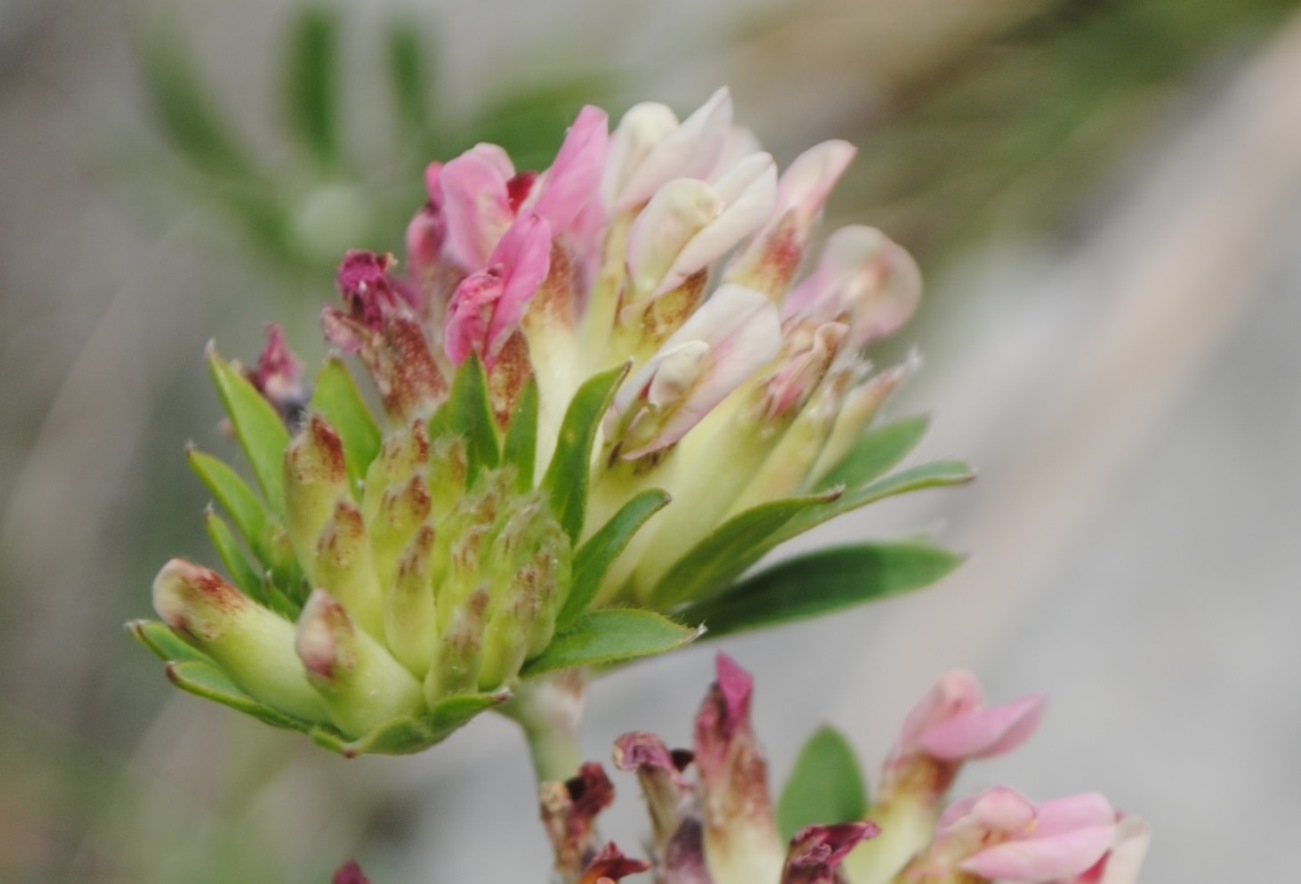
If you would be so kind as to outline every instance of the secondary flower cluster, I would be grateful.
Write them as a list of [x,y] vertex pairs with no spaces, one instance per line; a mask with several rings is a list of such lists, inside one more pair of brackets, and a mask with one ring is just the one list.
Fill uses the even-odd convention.
[[[615,743],[614,767],[636,773],[649,811],[651,862],[628,870],[652,869],[655,879],[666,884],[836,884],[975,884],[993,880],[1047,884],[1135,884],[1149,836],[1143,821],[1117,813],[1102,795],[1093,793],[1037,803],[1001,785],[944,806],[952,782],[965,762],[1009,752],[1033,734],[1043,711],[1044,697],[1035,695],[1004,706],[985,707],[975,678],[961,671],[944,676],[908,716],[871,801],[849,809],[839,796],[862,793],[861,777],[846,747],[841,765],[828,777],[827,756],[838,756],[823,743],[814,754],[822,776],[796,768],[776,813],[769,795],[765,763],[750,725],[752,683],[748,673],[720,654],[716,677],[697,715],[693,750],[669,750],[658,737],[645,733],[627,733]],[[587,881],[586,872],[613,853],[613,844],[598,852],[594,818],[613,801],[613,788],[600,765],[587,763],[573,781],[543,784],[542,811],[554,847],[557,874],[565,881]],[[781,839],[778,820],[793,794],[820,805],[826,824],[804,825]],[[817,806],[798,808],[804,815],[820,812]]]
[[[874,229],[854,225],[832,233],[815,261],[805,261],[825,199],[855,151],[843,141],[824,142],[798,157],[782,175],[748,132],[732,125],[730,97],[723,89],[683,122],[660,104],[638,104],[611,133],[602,110],[582,109],[549,170],[518,172],[502,149],[484,143],[426,173],[428,199],[409,225],[405,268],[390,256],[352,251],[338,270],[341,305],[324,310],[324,333],[335,349],[310,388],[278,328],[252,371],[209,355],[213,376],[258,489],[211,455],[191,451],[190,461],[230,519],[209,512],[208,527],[227,574],[175,559],[154,580],[154,607],[163,623],[133,623],[135,634],[169,663],[168,674],[181,687],[286,727],[299,728],[344,753],[413,751],[435,742],[477,713],[509,698],[523,679],[561,668],[608,663],[669,650],[695,638],[703,620],[715,634],[825,611],[862,599],[839,590],[829,601],[807,592],[800,607],[765,603],[738,588],[737,579],[775,545],[829,518],[892,494],[969,479],[965,466],[944,462],[885,477],[921,434],[920,421],[863,436],[877,409],[906,374],[906,365],[874,372],[866,350],[908,320],[921,296],[918,269],[904,251]],[[383,415],[377,418],[341,358],[354,355],[369,373]],[[893,588],[937,578],[950,563],[937,570],[910,566]]]

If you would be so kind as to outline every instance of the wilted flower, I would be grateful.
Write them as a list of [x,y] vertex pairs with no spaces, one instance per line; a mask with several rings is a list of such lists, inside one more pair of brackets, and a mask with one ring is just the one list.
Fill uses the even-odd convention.
[[[135,633],[166,660],[175,683],[348,752],[411,752],[438,740],[480,711],[507,700],[527,678],[559,669],[609,663],[672,649],[696,637],[702,620],[716,634],[830,610],[877,594],[876,584],[826,600],[809,588],[795,607],[756,600],[736,580],[771,548],[827,519],[887,496],[970,478],[964,465],[944,461],[882,478],[916,442],[924,425],[914,420],[863,435],[908,366],[874,372],[865,349],[906,322],[921,295],[917,267],[903,250],[869,227],[834,232],[817,261],[805,262],[821,206],[854,150],[842,141],[814,146],[779,177],[773,159],[731,121],[731,101],[724,89],[681,123],[663,105],[639,104],[609,133],[604,112],[583,108],[549,170],[517,171],[502,149],[482,144],[425,174],[429,198],[408,227],[406,268],[389,255],[349,252],[338,271],[341,305],[323,312],[326,339],[366,367],[383,413],[377,420],[338,354],[328,358],[308,396],[297,363],[277,330],[255,372],[245,373],[210,353],[213,375],[260,493],[214,457],[192,451],[191,463],[234,525],[212,512],[207,523],[227,575],[175,560],[155,580],[155,607],[165,624],[134,624]],[[910,588],[940,577],[957,559],[916,542],[906,549],[932,558],[892,588]]]

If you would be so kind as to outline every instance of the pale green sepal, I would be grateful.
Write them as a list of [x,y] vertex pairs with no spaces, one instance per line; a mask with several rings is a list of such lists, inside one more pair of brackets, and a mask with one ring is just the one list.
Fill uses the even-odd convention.
[[515,468],[515,489],[522,494],[532,488],[536,462],[539,403],[539,395],[536,379],[530,376],[520,395],[512,415],[503,443],[502,462]]
[[127,631],[141,644],[165,662],[198,661],[214,666],[215,662],[208,656],[180,638],[164,623],[152,620],[138,619],[124,624]]
[[963,556],[922,541],[852,545],[821,550],[776,565],[738,583],[719,597],[686,607],[676,616],[706,625],[712,638],[818,616],[928,586],[944,577],[963,561]]
[[857,821],[866,818],[868,805],[863,773],[853,750],[844,736],[832,726],[823,726],[811,735],[802,748],[780,797],[776,810],[779,833],[783,841],[789,841],[797,832],[811,825],[830,825]]
[[816,484],[817,489],[828,489],[839,485],[849,488],[855,488],[879,478],[899,463],[920,441],[929,426],[929,417],[924,415],[892,423],[864,434],[853,449],[822,478]]
[[232,427],[271,510],[277,514],[283,514],[283,457],[290,440],[288,431],[276,410],[249,381],[218,355],[214,346],[210,344],[207,353],[212,377],[231,421]]
[[186,458],[192,469],[216,500],[229,515],[240,534],[264,567],[270,567],[272,555],[267,542],[271,532],[270,520],[264,506],[247,484],[232,468],[214,456],[189,447],[186,451]]
[[592,451],[600,424],[620,384],[630,369],[631,363],[625,364],[593,376],[581,386],[567,408],[560,430],[555,451],[542,483],[554,513],[573,543],[577,543],[583,531],[590,480]]
[[248,561],[228,524],[209,507],[204,514],[204,525],[209,538],[227,570],[235,586],[255,601],[267,602],[262,596],[263,582],[256,570]]
[[508,691],[453,696],[442,701],[428,715],[395,719],[356,740],[347,740],[331,728],[318,727],[311,730],[310,735],[317,744],[349,758],[365,754],[387,754],[391,755],[412,754],[428,748],[442,741],[479,714],[506,701],[511,696]]
[[464,438],[467,446],[468,480],[471,486],[481,471],[499,465],[500,453],[484,369],[477,355],[471,355],[456,373],[448,398],[432,417],[429,426],[429,434],[431,442],[449,434]]
[[284,714],[257,701],[244,692],[220,669],[211,663],[200,660],[182,660],[169,662],[165,669],[168,679],[178,687],[197,696],[225,705],[277,727],[305,731],[311,728],[310,724]]
[[342,441],[348,474],[354,486],[365,478],[368,467],[378,454],[381,446],[381,433],[371,412],[360,393],[345,363],[336,356],[329,356],[318,375],[309,407],[311,411],[321,414],[338,433]]
[[532,678],[552,671],[583,666],[597,666],[669,652],[692,642],[702,634],[702,629],[688,627],[653,612],[639,609],[612,609],[591,612],[579,618],[562,632],[558,632],[546,649],[538,656],[527,662],[521,672],[521,678]]
[[573,580],[563,608],[557,620],[557,628],[562,630],[582,614],[595,597],[611,565],[639,529],[657,512],[670,502],[669,494],[659,489],[650,489],[640,493],[631,499],[578,549],[574,559]]

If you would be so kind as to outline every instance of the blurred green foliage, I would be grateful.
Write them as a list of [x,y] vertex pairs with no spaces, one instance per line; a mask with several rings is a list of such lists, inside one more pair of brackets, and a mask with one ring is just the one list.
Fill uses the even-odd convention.
[[399,17],[386,22],[383,34],[389,124],[384,162],[366,162],[360,158],[367,140],[376,134],[350,125],[346,79],[357,75],[346,63],[344,39],[349,17],[345,6],[313,1],[297,11],[287,32],[279,61],[282,128],[292,146],[287,161],[276,165],[256,155],[247,146],[235,118],[214,96],[176,27],[152,21],[139,31],[137,44],[143,82],[158,131],[177,164],[162,164],[189,199],[214,208],[241,234],[255,255],[316,291],[327,282],[346,248],[392,249],[401,241],[405,224],[425,198],[422,169],[430,160],[450,158],[483,140],[503,145],[523,169],[544,167],[582,104],[601,103],[610,93],[609,77],[592,72],[532,81],[482,108],[467,123],[454,119],[439,106],[435,50],[426,23]]
[[935,57],[907,82],[889,84],[879,112],[850,126],[862,152],[838,198],[904,242],[926,263],[962,243],[1001,229],[1040,235],[1058,229],[1064,216],[1107,168],[1170,108],[1175,94],[1236,54],[1248,51],[1301,4],[1294,0],[1242,0],[1202,3],[1179,0],[1058,0],[1040,5],[1029,17],[991,37],[969,42]]

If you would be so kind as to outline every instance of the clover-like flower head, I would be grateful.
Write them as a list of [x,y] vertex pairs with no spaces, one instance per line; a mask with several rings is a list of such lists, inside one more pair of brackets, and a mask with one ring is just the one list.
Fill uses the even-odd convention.
[[[611,133],[604,112],[584,107],[548,170],[517,171],[503,149],[484,144],[426,171],[427,200],[407,227],[406,260],[367,252],[349,252],[338,269],[339,304],[323,311],[324,333],[335,349],[310,385],[278,329],[253,371],[209,355],[213,375],[254,483],[210,455],[192,450],[189,459],[225,514],[206,517],[226,574],[176,559],[154,581],[154,605],[163,623],[133,623],[135,634],[167,661],[175,683],[347,752],[410,752],[435,742],[479,712],[508,699],[523,680],[561,668],[598,666],[669,650],[696,638],[703,623],[713,635],[818,613],[941,577],[958,560],[924,543],[863,545],[831,551],[838,568],[872,566],[874,580],[820,582],[821,558],[739,580],[772,547],[830,518],[889,495],[970,478],[964,466],[947,461],[885,476],[919,438],[925,423],[913,420],[865,433],[878,409],[908,371],[907,364],[875,371],[867,351],[909,319],[921,296],[918,268],[903,250],[871,227],[842,227],[816,256],[811,241],[824,201],[855,151],[842,141],[817,145],[784,172],[732,121],[729,95],[723,89],[684,121],[660,104],[638,104]],[[347,361],[360,363],[370,383],[358,388]]]

